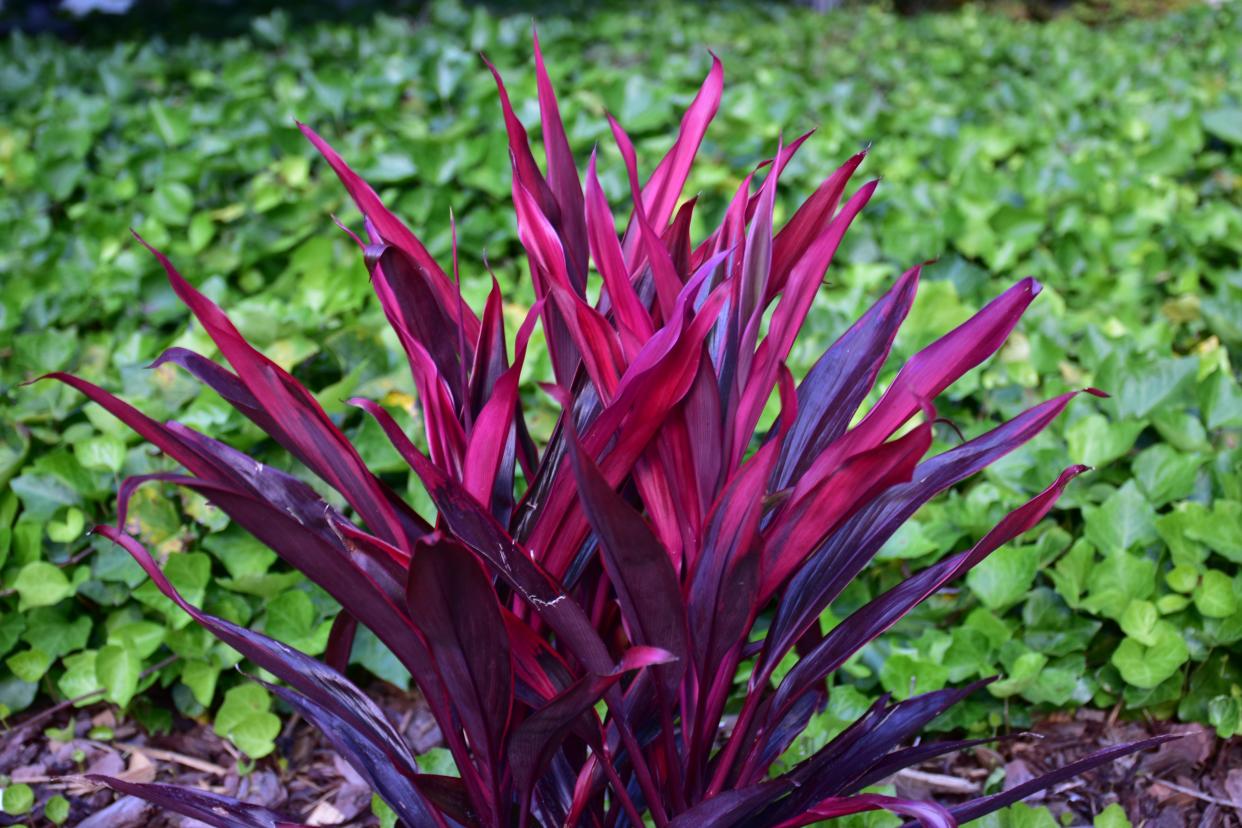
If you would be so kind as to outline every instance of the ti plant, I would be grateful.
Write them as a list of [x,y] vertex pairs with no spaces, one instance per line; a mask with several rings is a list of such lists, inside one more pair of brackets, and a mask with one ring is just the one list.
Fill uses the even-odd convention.
[[[174,288],[232,368],[176,347],[163,355],[219,393],[343,497],[352,513],[338,511],[304,483],[179,423],[152,420],[101,388],[68,374],[51,374],[114,413],[186,470],[128,479],[120,486],[120,527],[129,494],[152,477],[197,491],[341,603],[324,663],[193,606],[178,594],[147,550],[117,527],[97,530],[129,551],[161,589],[199,623],[283,683],[270,690],[316,725],[408,826],[798,826],[864,810],[885,809],[935,827],[973,819],[1101,762],[1159,741],[1108,748],[1042,778],[952,808],[863,792],[901,769],[978,741],[916,742],[924,725],[981,685],[881,700],[849,727],[792,770],[774,764],[826,701],[833,671],[919,603],[1040,520],[1081,467],[1071,467],[972,546],[912,576],[823,633],[819,618],[885,542],[923,503],[1034,437],[1071,401],[1072,392],[1049,400],[971,440],[929,458],[936,395],[998,350],[1040,287],[1026,278],[906,363],[866,414],[858,418],[917,291],[919,267],[908,271],[795,382],[785,363],[843,235],[877,187],[870,181],[845,196],[863,153],[841,165],[775,233],[774,200],[781,171],[807,136],[785,145],[741,183],[719,227],[696,243],[689,237],[694,200],[679,202],[695,155],[721,100],[723,69],[715,59],[668,152],[641,186],[634,148],[618,122],[608,120],[628,176],[632,209],[622,236],[597,178],[594,154],[580,179],[536,40],[535,54],[546,173],[540,167],[496,73],[511,154],[513,202],[537,298],[507,354],[500,289],[494,284],[480,316],[465,305],[457,285],[409,230],[311,127],[302,126],[365,216],[365,239],[355,236],[385,314],[408,357],[425,428],[424,452],[376,402],[358,398],[425,486],[438,512],[432,526],[373,473],[309,390],[247,343],[225,314],[152,249]],[[461,778],[422,773],[398,731],[342,672],[357,623],[368,626],[410,672],[435,716]],[[221,828],[295,825],[268,810],[198,790],[100,777],[102,783]],[[543,328],[554,376],[543,386],[562,414],[547,446],[535,446],[524,423],[519,379],[535,323]],[[603,283],[591,301],[592,268]]]

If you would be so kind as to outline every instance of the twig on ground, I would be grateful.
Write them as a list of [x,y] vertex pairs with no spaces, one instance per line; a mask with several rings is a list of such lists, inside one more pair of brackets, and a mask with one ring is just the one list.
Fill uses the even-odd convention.
[[926,786],[940,792],[959,794],[969,794],[978,793],[980,787],[975,783],[953,776],[921,771],[911,768],[907,768],[896,772],[895,777]]
[[225,776],[229,773],[229,769],[217,764],[167,750],[131,743],[116,743],[115,747],[123,751],[143,754],[152,759],[179,764],[186,767],[218,776]]
[[1213,796],[1204,792],[1189,788],[1159,777],[1153,777],[1153,781],[1169,789],[1215,805],[1232,808],[1242,813],[1242,803]]

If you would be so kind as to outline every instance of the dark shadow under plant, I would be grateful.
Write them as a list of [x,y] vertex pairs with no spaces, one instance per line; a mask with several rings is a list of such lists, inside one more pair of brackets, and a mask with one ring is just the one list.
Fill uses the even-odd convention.
[[[842,237],[877,186],[869,181],[845,197],[862,153],[831,174],[777,233],[772,225],[777,178],[807,135],[785,146],[742,182],[718,229],[696,243],[689,237],[694,200],[680,201],[694,156],[721,99],[723,70],[716,60],[671,148],[641,186],[634,150],[622,127],[609,119],[630,182],[632,210],[622,236],[597,180],[594,154],[581,179],[535,42],[546,173],[541,170],[496,74],[511,152],[513,201],[538,300],[518,332],[510,361],[498,285],[478,316],[418,239],[316,133],[302,125],[367,219],[359,245],[383,308],[408,358],[426,432],[423,452],[379,404],[358,398],[425,486],[438,511],[431,526],[375,475],[307,389],[249,345],[223,313],[152,249],[173,286],[233,369],[177,347],[163,354],[216,391],[343,497],[352,515],[335,509],[304,483],[179,423],[154,421],[94,384],[67,374],[49,375],[79,389],[184,467],[186,473],[131,477],[120,486],[120,527],[133,489],[152,479],[180,484],[204,496],[342,604],[324,663],[187,603],[140,543],[113,526],[97,530],[130,551],[166,596],[253,663],[284,682],[269,689],[321,730],[408,826],[797,826],[865,810],[885,809],[936,827],[972,819],[1105,761],[1161,740],[1112,747],[1011,790],[950,807],[862,792],[901,769],[981,741],[914,742],[923,727],[982,683],[892,701],[886,697],[801,764],[779,772],[773,765],[827,700],[830,676],[850,657],[935,591],[1041,520],[1081,467],[1071,467],[971,547],[914,575],[822,633],[818,619],[920,505],[1036,436],[1075,396],[1060,395],[944,453],[929,457],[936,395],[999,349],[1040,287],[1026,278],[908,361],[864,416],[857,418],[916,294],[920,268],[905,273],[796,383],[785,363]],[[358,623],[369,627],[410,671],[439,725],[461,778],[424,774],[394,726],[342,673]],[[276,813],[202,791],[98,777],[100,782],[221,828],[295,825]],[[518,380],[535,323],[543,328],[554,375],[543,387],[563,408],[548,445],[534,446],[525,426]],[[586,299],[592,271],[603,281],[597,303]],[[774,425],[760,428],[771,402],[780,404]],[[754,665],[744,686],[735,677],[747,659]]]

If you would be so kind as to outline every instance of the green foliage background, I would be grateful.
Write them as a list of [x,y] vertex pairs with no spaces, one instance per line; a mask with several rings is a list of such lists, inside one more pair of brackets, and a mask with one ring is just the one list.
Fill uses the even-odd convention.
[[[1115,705],[1214,725],[1224,736],[1242,728],[1242,395],[1235,366],[1242,353],[1242,20],[1228,4],[1094,30],[1068,18],[1037,26],[972,11],[902,20],[871,8],[824,15],[762,3],[713,5],[654,3],[539,18],[540,33],[579,158],[599,144],[605,187],[619,204],[626,187],[602,114],[606,106],[634,134],[645,171],[664,151],[715,50],[726,62],[726,96],[692,184],[708,218],[718,216],[743,175],[787,137],[819,127],[783,176],[778,219],[851,153],[870,143],[865,173],[885,180],[839,256],[795,358],[802,369],[905,267],[935,257],[893,361],[909,355],[1024,274],[1037,275],[1047,288],[1000,356],[959,383],[941,408],[968,437],[1046,396],[1090,384],[1112,392],[1112,400],[1080,399],[1048,434],[958,491],[927,507],[835,609],[840,614],[901,576],[969,543],[1071,461],[1095,466],[1037,531],[1004,550],[859,657],[801,749],[835,729],[881,688],[900,696],[1002,671],[1007,677],[945,724],[982,728],[1027,721],[1032,706]],[[315,125],[446,261],[450,206],[457,215],[468,298],[482,300],[488,256],[517,314],[530,302],[511,214],[506,144],[493,84],[475,53],[483,49],[505,75],[522,117],[537,135],[528,19],[438,2],[422,21],[380,17],[365,27],[325,24],[293,29],[281,15],[257,18],[246,38],[68,48],[56,41],[12,36],[0,48],[0,485],[0,703],[7,712],[99,689],[156,725],[162,716],[142,695],[152,683],[169,687],[179,709],[193,716],[215,708],[217,727],[255,757],[269,751],[280,724],[265,693],[223,672],[237,657],[193,627],[149,586],[125,554],[83,534],[92,523],[112,520],[118,480],[167,465],[106,414],[59,384],[19,384],[47,370],[71,369],[118,392],[154,416],[175,418],[287,467],[259,432],[175,369],[142,367],[170,344],[212,350],[126,229],[133,225],[234,316],[245,335],[314,388],[376,469],[398,480],[407,473],[381,436],[340,402],[354,393],[412,404],[410,383],[381,319],[356,250],[328,216],[358,221],[336,181],[293,127],[295,117]],[[334,605],[196,498],[151,485],[133,498],[130,528],[167,558],[169,576],[191,600],[312,652],[322,651]],[[366,636],[353,657],[373,674],[402,683],[395,662]],[[537,433],[551,428],[550,409],[531,394]]]

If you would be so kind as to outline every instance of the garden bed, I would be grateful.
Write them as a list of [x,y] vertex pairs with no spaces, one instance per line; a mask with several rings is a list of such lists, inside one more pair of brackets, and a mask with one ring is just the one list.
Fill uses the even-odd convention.
[[[200,824],[181,816],[163,814],[135,797],[119,797],[80,778],[84,773],[103,773],[137,781],[159,781],[206,788],[293,815],[312,825],[371,826],[380,824],[373,814],[370,788],[335,752],[318,731],[295,716],[287,720],[274,753],[241,773],[244,757],[207,724],[178,716],[169,732],[151,735],[130,721],[118,720],[113,706],[99,705],[25,717],[33,726],[17,723],[0,737],[0,773],[32,786],[39,806],[58,793],[70,802],[70,817],[63,825],[93,828],[199,828]],[[982,748],[949,755],[887,780],[899,795],[951,802],[1014,785],[1107,746],[1172,732],[1186,735],[1145,754],[1125,758],[1060,785],[1027,801],[1048,810],[1042,813],[1020,804],[990,819],[988,825],[1054,826],[1086,826],[1112,805],[1120,805],[1133,824],[1156,828],[1225,828],[1242,824],[1242,738],[1220,739],[1202,726],[1153,721],[1125,721],[1101,711],[1082,710],[1044,718],[1029,733]],[[420,697],[380,684],[369,690],[419,754],[436,747],[439,734]],[[0,825],[52,825],[47,820],[0,816]],[[90,738],[100,727],[112,731],[112,739]]]

